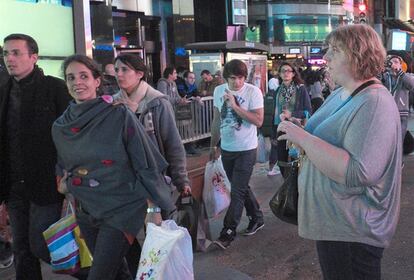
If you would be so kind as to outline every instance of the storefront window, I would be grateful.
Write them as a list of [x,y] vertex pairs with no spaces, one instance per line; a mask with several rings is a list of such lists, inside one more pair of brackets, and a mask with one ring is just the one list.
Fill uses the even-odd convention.
[[75,52],[74,43],[74,37],[72,4],[72,0],[59,1],[51,0],[0,0],[0,16],[1,20],[0,29],[0,44],[3,45],[3,39],[8,35],[12,33],[23,33],[32,36],[37,42],[39,46],[39,54],[40,58],[38,64],[46,74],[61,77],[62,75],[60,68],[65,57]]

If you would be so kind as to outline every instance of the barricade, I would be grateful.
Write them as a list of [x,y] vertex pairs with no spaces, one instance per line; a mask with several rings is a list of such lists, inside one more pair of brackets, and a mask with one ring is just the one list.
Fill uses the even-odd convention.
[[191,102],[191,119],[185,120],[181,120],[177,121],[177,127],[183,143],[187,143],[211,137],[211,126],[213,118],[213,97],[210,96],[201,98],[202,103],[195,101]]

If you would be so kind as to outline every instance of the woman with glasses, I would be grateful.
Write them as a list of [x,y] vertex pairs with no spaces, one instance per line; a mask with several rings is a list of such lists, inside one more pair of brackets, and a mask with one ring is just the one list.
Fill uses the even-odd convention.
[[[281,121],[285,120],[300,121],[306,119],[307,113],[311,113],[311,106],[309,94],[308,94],[298,71],[293,65],[287,62],[283,62],[278,71],[281,82],[274,94],[274,112],[272,120],[273,121],[272,125],[271,150],[269,160],[269,170],[268,175],[273,176],[279,173],[276,165],[277,161],[287,162],[288,158],[288,151],[286,148],[286,141],[277,142],[277,128]],[[284,168],[280,167],[281,172],[284,177],[287,175]]]

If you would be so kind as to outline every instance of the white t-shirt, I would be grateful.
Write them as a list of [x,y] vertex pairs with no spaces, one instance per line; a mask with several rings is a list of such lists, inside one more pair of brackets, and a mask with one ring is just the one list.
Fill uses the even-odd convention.
[[[218,109],[221,114],[220,130],[221,136],[221,149],[228,151],[245,151],[257,148],[257,127],[249,122],[239,117],[234,110],[226,106],[226,114],[224,118],[222,113],[223,105],[223,97],[225,93],[225,89],[228,89],[228,83],[216,87],[214,91],[214,106]],[[263,95],[258,87],[245,83],[243,87],[238,91],[229,91],[233,93],[241,108],[250,111],[263,108]]]

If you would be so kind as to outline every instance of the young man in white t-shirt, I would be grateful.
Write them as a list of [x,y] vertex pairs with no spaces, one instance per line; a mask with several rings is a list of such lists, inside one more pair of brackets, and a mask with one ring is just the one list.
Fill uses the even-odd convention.
[[221,137],[221,152],[224,169],[231,183],[231,203],[227,211],[224,221],[224,225],[219,238],[215,243],[225,250],[230,245],[236,235],[236,229],[240,221],[244,206],[250,222],[243,235],[253,235],[264,226],[263,214],[255,197],[248,184],[256,161],[257,135],[257,127],[262,126],[264,114],[263,101],[263,95],[258,87],[245,83],[248,72],[245,63],[240,60],[234,59],[225,64],[223,72],[223,76],[227,83],[216,87],[214,93],[214,115],[211,133],[211,143],[210,156],[213,160],[216,156],[216,147]]

